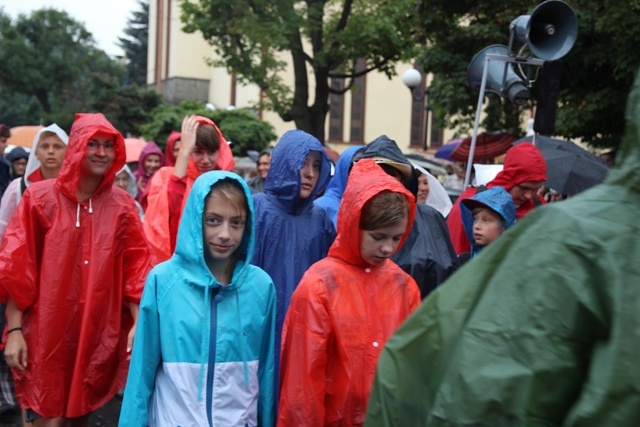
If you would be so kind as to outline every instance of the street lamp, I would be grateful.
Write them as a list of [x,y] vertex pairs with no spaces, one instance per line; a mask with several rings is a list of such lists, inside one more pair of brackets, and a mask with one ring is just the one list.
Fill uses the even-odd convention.
[[430,112],[428,95],[428,91],[423,84],[423,76],[417,69],[412,68],[405,71],[402,76],[403,83],[408,87],[411,92],[413,100],[417,102],[425,99],[425,103],[424,107],[425,111],[424,116],[425,122],[423,144],[423,150],[427,151],[430,141]]

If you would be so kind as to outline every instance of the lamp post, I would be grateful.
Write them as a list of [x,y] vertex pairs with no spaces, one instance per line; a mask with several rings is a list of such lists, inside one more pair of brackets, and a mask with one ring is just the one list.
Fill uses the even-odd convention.
[[412,98],[415,101],[421,101],[425,98],[425,103],[424,107],[425,111],[424,116],[425,122],[423,144],[423,149],[425,152],[428,148],[430,140],[430,130],[431,125],[430,120],[430,112],[428,94],[428,89],[423,84],[423,76],[417,69],[411,68],[404,72],[402,76],[403,83],[408,87],[411,92]]

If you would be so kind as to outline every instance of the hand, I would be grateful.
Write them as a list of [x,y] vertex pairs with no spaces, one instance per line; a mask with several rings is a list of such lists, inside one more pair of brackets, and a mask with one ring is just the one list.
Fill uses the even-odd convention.
[[137,324],[137,321],[130,330],[127,339],[127,350],[126,350],[128,354],[127,356],[127,360],[131,360],[131,355],[133,343],[134,338]]
[[27,345],[21,330],[8,334],[8,337],[4,352],[7,365],[11,368],[17,369],[23,371],[27,368]]
[[186,115],[183,120],[181,130],[181,143],[178,155],[180,157],[187,158],[191,153],[196,144],[196,134],[199,124],[196,120],[195,115]]

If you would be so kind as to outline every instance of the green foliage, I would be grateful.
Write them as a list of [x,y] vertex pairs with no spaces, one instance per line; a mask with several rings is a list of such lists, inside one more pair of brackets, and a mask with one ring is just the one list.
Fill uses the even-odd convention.
[[[581,0],[571,0],[566,2],[575,10],[579,23],[578,39],[572,50],[561,60],[563,67],[556,124],[556,136],[572,139],[579,139],[594,146],[615,148],[621,139],[624,126],[624,111],[627,97],[632,85],[634,76],[640,66],[640,50],[632,48],[640,43],[640,1],[624,2]],[[424,47],[418,60],[426,70],[434,74],[434,81],[430,89],[430,105],[447,127],[460,127],[462,132],[468,134],[473,125],[478,94],[468,88],[466,78],[467,68],[476,52],[492,44],[509,44],[509,23],[520,15],[529,15],[540,2],[533,0],[485,0],[478,2],[441,0],[422,1],[421,24]],[[488,130],[505,130],[521,133],[520,120],[534,102],[519,108],[493,94],[488,94],[485,101],[488,114],[481,125]],[[535,82],[530,92],[535,99],[537,88]],[[521,44],[515,41],[514,50],[520,49]]]
[[149,0],[138,0],[138,10],[134,11],[131,15],[124,30],[125,36],[118,39],[119,41],[118,45],[124,50],[127,63],[125,67],[125,85],[130,83],[142,86],[146,85],[147,69],[147,54],[148,40],[149,18]]
[[53,9],[36,10],[30,16],[20,15],[14,23],[0,10],[0,91],[2,98],[0,105],[0,115],[9,124],[49,124],[54,122],[66,129],[70,129],[76,112],[102,112],[124,134],[139,134],[138,126],[151,120],[150,111],[161,103],[161,98],[153,91],[134,86],[122,87],[123,66],[96,47],[90,33],[79,23],[64,12]]
[[[185,32],[199,31],[213,47],[219,59],[212,61],[214,65],[226,67],[229,72],[236,73],[240,82],[256,84],[263,91],[265,98],[262,107],[276,111],[284,121],[295,121],[296,126],[324,140],[324,131],[330,88],[329,79],[345,79],[345,86],[350,87],[354,78],[373,70],[378,70],[390,76],[395,74],[395,62],[400,59],[410,57],[415,46],[411,29],[418,27],[414,10],[415,0],[354,0],[336,1],[255,0],[248,2],[237,0],[200,0],[196,2],[182,2],[182,18]],[[283,81],[284,57],[291,57],[295,83],[291,89]],[[356,68],[358,58],[367,62],[364,70]]]
[[203,103],[193,100],[187,100],[177,105],[162,104],[152,111],[153,120],[142,126],[141,130],[146,139],[153,140],[163,148],[169,133],[174,130],[180,131],[183,118],[190,113],[210,118],[217,124],[227,141],[232,141],[236,144],[233,150],[234,154],[245,156],[247,150],[261,151],[277,138],[273,128],[269,123],[258,118],[251,110],[245,109],[221,110],[208,110]]

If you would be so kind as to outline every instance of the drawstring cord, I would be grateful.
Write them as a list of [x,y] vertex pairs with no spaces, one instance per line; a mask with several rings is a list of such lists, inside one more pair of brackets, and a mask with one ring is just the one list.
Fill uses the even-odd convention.
[[[76,228],[79,228],[80,226],[80,218],[81,204],[79,203],[77,204],[76,221]],[[89,214],[91,214],[93,213],[92,204],[92,200],[93,199],[89,198]]]

